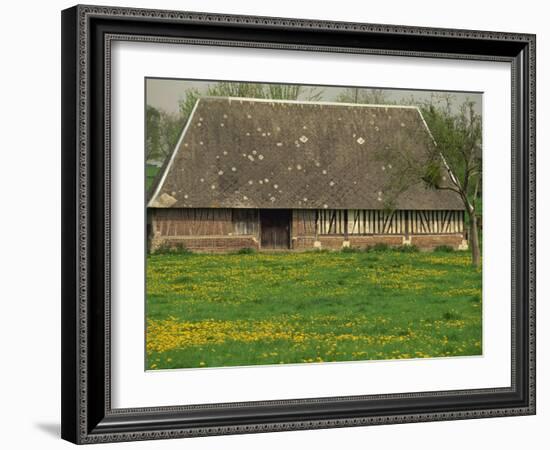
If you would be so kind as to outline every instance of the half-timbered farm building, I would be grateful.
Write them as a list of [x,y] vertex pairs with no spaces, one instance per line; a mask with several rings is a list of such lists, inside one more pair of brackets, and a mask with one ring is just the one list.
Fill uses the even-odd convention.
[[427,189],[419,179],[398,188],[400,168],[406,161],[426,157],[431,136],[418,108],[409,106],[386,106],[317,102],[284,101],[215,97],[204,97],[197,101],[172,155],[167,159],[150,193],[147,206],[149,248],[154,251],[160,248],[183,247],[195,251],[233,251],[243,248],[266,249],[340,249],[346,247],[364,247],[382,243],[392,246],[413,245],[427,249],[442,245],[465,249],[464,208],[456,193],[445,190]]

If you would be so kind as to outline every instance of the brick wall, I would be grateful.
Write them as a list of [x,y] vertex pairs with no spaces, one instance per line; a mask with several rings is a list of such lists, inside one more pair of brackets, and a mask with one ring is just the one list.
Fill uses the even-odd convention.
[[343,246],[344,239],[343,236],[318,236],[318,240],[321,244],[321,248],[324,249],[336,250],[340,250]]
[[297,250],[305,250],[314,248],[315,238],[316,237],[308,236],[310,237],[304,236],[300,236],[296,237],[292,237],[292,249]]
[[376,245],[377,244],[384,244],[390,246],[399,246],[403,245],[403,235],[374,235],[370,236],[349,236],[350,247],[360,248],[364,248]]
[[[465,241],[462,234],[448,234],[444,235],[411,235],[409,244],[417,246],[421,250],[432,250],[438,246],[447,245],[452,247],[456,250],[464,248]],[[309,250],[317,248],[333,250],[339,250],[343,248],[345,240],[343,236],[320,236],[316,239],[312,236],[296,236],[292,238],[292,249],[297,250]],[[384,244],[393,247],[398,247],[403,245],[407,245],[404,235],[367,235],[363,236],[348,236],[349,247],[354,248],[365,248],[374,246],[378,244]]]
[[[184,248],[194,252],[202,252],[219,253],[236,251],[243,248],[250,248],[259,250],[258,240],[253,236],[221,236],[185,237],[157,236],[151,240],[151,249],[153,253],[160,249],[179,249]],[[446,245],[458,249],[465,249],[465,242],[462,234],[451,234],[447,235],[410,235],[410,244],[415,246],[422,250],[432,250],[436,247]],[[318,241],[313,237],[293,237],[292,242],[292,250],[312,250],[316,248],[335,250],[341,250],[344,245],[344,236],[319,236]],[[384,244],[394,248],[405,244],[404,236],[398,235],[370,235],[368,236],[350,236],[348,240],[350,248],[364,248],[371,247],[377,244]],[[316,242],[320,243],[320,247],[315,245]]]
[[[403,245],[403,235],[371,235],[367,236],[348,236],[349,247],[356,248],[364,248],[373,246],[377,244],[385,244],[389,246],[399,246]],[[344,245],[345,240],[343,236],[319,236],[318,240],[321,244],[321,248],[335,250],[341,249]]]
[[447,234],[443,235],[411,235],[411,245],[414,245],[421,249],[431,250],[438,246],[444,246],[444,245],[453,247],[455,250],[462,246],[464,238],[462,234]]
[[259,249],[258,241],[252,236],[214,236],[192,237],[154,237],[151,242],[151,250],[153,253],[161,249],[186,249],[195,252],[221,253],[235,251],[245,248]]

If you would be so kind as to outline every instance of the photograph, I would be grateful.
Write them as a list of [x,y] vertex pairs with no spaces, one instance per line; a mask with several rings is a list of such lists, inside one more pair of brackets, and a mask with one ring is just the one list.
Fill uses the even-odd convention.
[[247,366],[483,356],[483,301],[482,297],[483,239],[482,92],[412,90],[354,86],[333,86],[147,77],[144,81],[145,96],[144,177],[145,302],[145,370],[217,368]]

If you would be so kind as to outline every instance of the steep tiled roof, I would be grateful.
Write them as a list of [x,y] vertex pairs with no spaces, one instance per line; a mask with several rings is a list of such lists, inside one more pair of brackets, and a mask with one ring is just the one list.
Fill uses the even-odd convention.
[[322,208],[383,209],[389,197],[393,196],[393,206],[399,209],[464,209],[454,192],[427,190],[421,181],[410,183],[396,196],[396,174],[400,173],[400,166],[409,158],[416,160],[427,157],[427,146],[432,145],[428,129],[418,108],[406,106],[383,106],[330,103],[279,101],[215,97],[206,97],[198,100],[178,143],[154,189],[148,207],[306,208]]

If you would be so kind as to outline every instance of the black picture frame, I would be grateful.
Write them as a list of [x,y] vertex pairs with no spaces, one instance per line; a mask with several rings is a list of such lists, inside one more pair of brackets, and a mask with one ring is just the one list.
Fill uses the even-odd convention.
[[[62,437],[76,444],[321,428],[535,414],[535,35],[526,34],[243,16],[78,5],[62,12]],[[510,387],[475,390],[302,399],[225,404],[121,409],[112,409],[110,397],[110,180],[110,45],[115,40],[212,45],[460,59],[510,62],[512,69],[512,262],[512,382]]]

